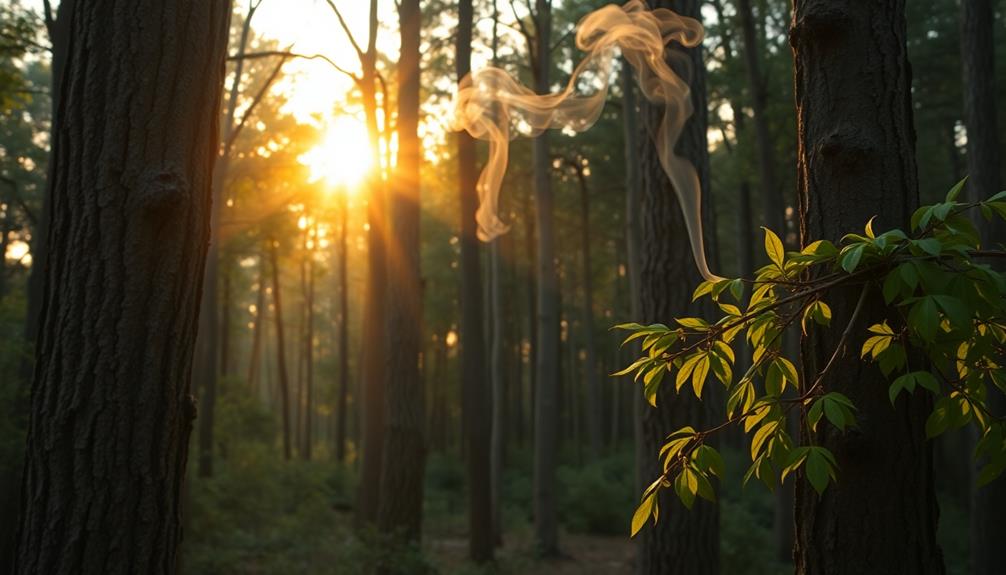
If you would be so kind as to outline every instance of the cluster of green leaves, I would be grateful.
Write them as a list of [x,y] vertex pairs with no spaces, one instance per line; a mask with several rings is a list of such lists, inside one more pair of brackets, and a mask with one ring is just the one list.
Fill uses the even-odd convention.
[[[655,407],[665,379],[673,379],[676,394],[687,384],[700,401],[710,374],[726,388],[725,419],[714,427],[700,431],[688,426],[671,433],[660,452],[663,471],[644,492],[631,524],[633,536],[651,519],[658,521],[660,490],[671,487],[684,505],[690,509],[697,497],[714,500],[713,476],[723,477],[722,457],[705,439],[734,424],[750,435],[750,466],[743,481],[756,478],[771,488],[791,474],[803,475],[819,494],[839,476],[838,461],[827,448],[814,444],[815,433],[824,422],[842,432],[856,425],[856,407],[849,398],[824,386],[828,371],[854,338],[862,338],[860,356],[874,362],[890,382],[888,390],[891,404],[920,388],[933,395],[934,406],[925,428],[929,438],[973,422],[981,435],[974,456],[985,462],[977,481],[984,485],[1006,470],[1006,438],[1003,415],[989,412],[988,393],[1006,393],[1006,276],[986,263],[1006,253],[982,247],[978,231],[966,212],[976,209],[988,219],[1006,217],[1006,191],[979,203],[958,203],[964,180],[950,191],[943,203],[921,208],[912,216],[910,233],[895,228],[877,235],[870,220],[862,234],[847,234],[837,245],[826,240],[815,241],[798,252],[787,253],[780,238],[766,228],[764,247],[770,263],[758,270],[753,280],[729,279],[702,282],[694,292],[693,301],[706,296],[722,313],[714,323],[701,318],[677,318],[674,326],[625,324],[615,327],[631,332],[624,342],[641,340],[642,356],[615,376],[634,374],[648,402]],[[836,287],[861,286],[861,296],[829,361],[819,372],[801,375],[796,359],[783,356],[782,335],[793,324],[804,331],[827,328],[832,322],[832,311],[825,299]],[[891,320],[870,325],[865,334],[853,328],[866,299],[880,290]],[[799,445],[787,430],[786,419],[795,408],[807,428]],[[751,366],[735,379],[736,346],[751,346]],[[754,287],[745,303],[745,286]]]

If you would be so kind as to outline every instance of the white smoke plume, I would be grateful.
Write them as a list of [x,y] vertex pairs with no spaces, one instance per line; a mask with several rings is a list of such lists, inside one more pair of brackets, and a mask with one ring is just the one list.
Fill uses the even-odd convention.
[[[650,101],[663,105],[664,113],[661,124],[652,136],[664,170],[672,183],[684,216],[696,264],[705,279],[720,279],[708,269],[703,245],[700,186],[696,169],[687,159],[675,155],[674,148],[686,122],[693,112],[689,84],[672,70],[665,58],[665,47],[673,42],[685,47],[695,47],[701,43],[705,32],[699,22],[662,8],[650,10],[643,0],[630,0],[623,5],[609,4],[588,14],[577,24],[576,47],[586,53],[563,91],[540,96],[499,68],[490,67],[473,72],[463,79],[454,98],[452,129],[468,131],[473,137],[489,142],[489,157],[478,182],[480,205],[476,215],[480,240],[488,241],[506,232],[509,227],[498,217],[498,198],[502,180],[508,164],[509,140],[518,132],[531,137],[546,129],[570,129],[580,132],[587,130],[596,122],[607,98],[613,63],[618,51],[635,70],[641,91]],[[581,77],[588,70],[593,93],[578,93]]]

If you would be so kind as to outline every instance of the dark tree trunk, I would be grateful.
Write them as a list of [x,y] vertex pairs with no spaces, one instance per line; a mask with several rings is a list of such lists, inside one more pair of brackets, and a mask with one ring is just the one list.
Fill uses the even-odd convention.
[[339,392],[337,412],[336,445],[336,459],[340,462],[345,462],[346,456],[346,445],[347,425],[346,420],[349,389],[349,352],[348,329],[349,325],[348,298],[348,276],[347,272],[348,246],[347,238],[348,234],[348,210],[347,199],[344,194],[340,199],[340,227],[338,245],[338,303],[339,307],[338,320],[339,376]]
[[[479,241],[476,235],[475,213],[478,206],[476,152],[475,141],[465,130],[457,133],[460,204],[460,238],[461,308],[460,341],[463,407],[467,431],[467,456],[469,531],[469,557],[476,562],[490,561],[494,555],[491,486],[492,389],[486,376],[486,360],[484,331],[482,272]],[[471,67],[471,48],[473,25],[473,11],[472,0],[459,0],[459,21],[456,46],[456,74],[459,82],[469,74]]]
[[[691,303],[692,290],[701,280],[692,257],[681,210],[676,201],[670,181],[662,170],[656,150],[647,133],[647,126],[658,125],[663,110],[644,101],[642,105],[641,139],[642,182],[640,220],[640,316],[644,322],[671,323],[675,317],[697,315]],[[691,511],[686,510],[672,494],[667,494],[661,502],[660,520],[655,527],[643,530],[638,537],[637,573],[646,575],[667,573],[704,575],[719,573],[719,513],[717,505],[700,499]],[[658,397],[658,408],[644,407],[641,414],[639,475],[647,484],[660,474],[661,468],[657,455],[667,435],[680,427],[691,425],[698,429],[709,427],[713,419],[710,409],[711,401],[700,402],[686,392],[675,397],[673,388],[665,385]],[[698,172],[704,200],[708,198],[709,177],[705,111],[706,107],[704,70],[701,49],[684,50],[673,44],[667,49],[680,51],[691,66],[691,94],[695,112],[684,128],[676,149],[693,163]],[[696,0],[664,0],[653,5],[669,8],[685,16],[700,18],[700,2]]]
[[[835,241],[875,216],[881,229],[906,228],[918,197],[910,91],[910,74],[905,44],[904,0],[885,2],[797,0],[790,37],[794,54],[799,146],[798,159],[798,187],[802,242],[823,239]],[[912,573],[922,575],[944,573],[942,555],[936,540],[937,508],[933,484],[931,445],[925,441],[924,425],[930,406],[918,395],[892,408],[887,393],[888,384],[877,367],[861,362],[852,344],[821,383],[825,390],[844,393],[856,404],[859,427],[844,434],[822,425],[814,438],[803,437],[831,450],[838,462],[838,480],[819,497],[802,476],[796,483],[796,571],[801,574]],[[803,343],[804,375],[819,373],[841,339],[840,329],[817,331]],[[850,318],[862,288],[855,287],[833,294],[829,300],[836,318]],[[868,295],[856,333],[885,318],[885,307],[878,295]]]
[[586,362],[583,367],[586,384],[586,416],[585,420],[590,458],[597,459],[601,453],[602,420],[601,403],[601,391],[598,370],[599,366],[594,336],[593,293],[592,272],[589,187],[583,165],[577,165],[576,170],[580,191],[581,231],[582,253],[582,284],[584,291],[584,299],[582,319]]
[[[377,0],[370,0],[368,48],[361,60],[362,78],[360,89],[365,112],[373,169],[370,180],[370,196],[367,203],[367,214],[369,226],[367,284],[364,307],[361,391],[362,409],[361,442],[362,453],[360,479],[357,497],[356,524],[361,527],[376,522],[383,457],[385,421],[385,378],[386,288],[387,282],[386,251],[387,217],[385,203],[386,187],[378,167],[383,163],[380,147],[381,133],[378,123],[376,60],[376,41],[379,25],[377,17]],[[385,125],[390,121],[386,114]],[[385,105],[388,95],[384,93]]]
[[[181,488],[195,408],[190,391],[190,373],[197,326],[199,294],[209,232],[211,181],[216,150],[220,88],[223,78],[230,4],[223,1],[142,1],[127,3],[108,0],[73,4],[68,15],[68,45],[52,156],[50,254],[46,268],[24,476],[19,541],[13,573],[79,574],[174,573],[181,534],[179,512]],[[113,17],[129,8],[133,20]],[[159,62],[155,78],[148,63]]]
[[[962,5],[962,58],[964,74],[965,114],[970,199],[974,201],[984,200],[1000,191],[1000,173],[1002,154],[999,138],[996,96],[994,27],[995,23],[995,3],[991,0],[965,0]],[[1006,572],[1006,553],[1002,545],[1002,537],[1006,529],[1006,479],[1000,478],[989,485],[974,489],[972,500],[971,526],[972,572],[977,575],[990,575]],[[1006,242],[1006,227],[1000,219],[989,222],[980,221],[983,244],[990,250]],[[993,413],[1002,414],[1006,409],[1006,399],[998,389],[990,385],[989,400]]]
[[276,352],[282,420],[283,450],[285,460],[290,460],[292,456],[289,377],[286,362],[286,352],[282,305],[278,255],[278,242],[273,238],[268,239],[271,262],[274,320],[276,335],[277,352]]
[[[535,373],[535,403],[533,497],[534,519],[534,543],[537,553],[543,556],[554,556],[558,554],[557,484],[556,477],[559,423],[558,367],[559,351],[559,312],[554,237],[554,202],[550,179],[551,163],[549,152],[547,131],[533,141],[534,186],[537,222],[537,341]],[[549,93],[551,25],[551,0],[536,0],[536,12],[534,52],[535,88],[539,94]]]
[[423,478],[425,459],[424,430],[424,399],[419,369],[419,362],[422,301],[419,260],[419,205],[420,167],[422,152],[418,134],[420,95],[420,57],[421,13],[419,0],[402,0],[399,7],[401,50],[398,69],[399,81],[398,114],[398,159],[390,203],[390,222],[388,240],[388,316],[386,349],[395,351],[387,356],[387,415],[383,466],[378,513],[378,525],[382,532],[400,535],[410,540],[418,540],[421,533]]
[[301,456],[303,460],[310,461],[312,456],[313,420],[314,347],[314,308],[315,286],[315,266],[312,249],[308,252],[307,275],[307,288],[305,306],[305,318],[306,326],[304,332],[305,389],[302,445]]
[[761,53],[751,0],[739,0],[738,9],[740,17],[745,59],[749,85],[757,146],[759,174],[765,225],[781,236],[785,237],[784,220],[785,201],[776,181],[774,159],[775,151],[766,115],[767,93],[767,85],[760,68]]
[[233,270],[224,268],[223,272],[220,329],[220,377],[227,377],[231,372],[231,357],[232,353],[231,336],[231,317],[232,295],[232,276]]
[[256,389],[260,376],[262,359],[263,333],[267,316],[266,289],[266,257],[263,252],[259,257],[259,271],[255,318],[254,321],[253,334],[248,373],[248,386],[251,391]]
[[[220,225],[221,211],[225,201],[225,190],[230,158],[229,150],[221,147],[214,171],[210,231],[210,242],[207,255],[200,315],[197,362],[194,372],[200,400],[199,417],[199,444],[198,477],[211,477],[213,472],[215,407],[219,370],[219,307],[218,303],[220,246],[221,242]],[[221,130],[221,142],[229,142],[235,123],[236,111],[244,60],[239,58],[235,63],[235,69],[229,90],[226,114]],[[250,28],[254,8],[245,17],[238,48],[239,54],[244,54],[250,33]]]

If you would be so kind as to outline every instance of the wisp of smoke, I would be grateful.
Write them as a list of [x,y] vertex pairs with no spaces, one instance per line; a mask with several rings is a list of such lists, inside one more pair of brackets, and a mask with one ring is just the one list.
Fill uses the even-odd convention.
[[[571,129],[579,132],[587,130],[596,122],[607,98],[613,63],[618,51],[635,70],[641,91],[650,101],[664,105],[663,119],[652,137],[662,165],[672,184],[684,216],[694,258],[701,274],[708,279],[719,279],[709,270],[705,257],[702,231],[700,186],[696,168],[686,159],[675,155],[674,148],[686,122],[693,112],[689,85],[667,64],[664,47],[673,41],[688,48],[701,44],[704,32],[700,22],[661,8],[650,10],[643,0],[630,0],[622,6],[610,4],[586,15],[577,25],[576,44],[586,55],[573,72],[564,90],[549,94],[537,94],[499,68],[490,67],[473,72],[461,81],[453,103],[452,129],[468,131],[474,138],[489,141],[489,156],[478,183],[480,205],[476,214],[479,238],[488,241],[506,232],[509,228],[498,216],[498,196],[508,161],[508,144],[514,133],[533,136],[546,129]],[[587,79],[593,88],[593,93],[580,93],[577,88]]]

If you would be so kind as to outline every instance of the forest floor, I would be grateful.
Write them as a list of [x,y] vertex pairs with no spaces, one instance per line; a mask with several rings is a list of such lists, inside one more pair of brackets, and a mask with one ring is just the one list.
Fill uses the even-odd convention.
[[[633,572],[634,543],[627,537],[586,535],[582,534],[563,534],[560,540],[561,556],[550,560],[537,559],[533,557],[530,539],[522,536],[508,540],[505,545],[497,549],[497,559],[503,572],[519,573],[523,575],[627,575]],[[436,565],[444,572],[454,572],[467,562],[467,539],[462,537],[435,538],[428,543],[428,549]]]

